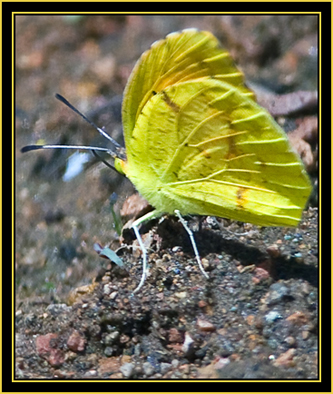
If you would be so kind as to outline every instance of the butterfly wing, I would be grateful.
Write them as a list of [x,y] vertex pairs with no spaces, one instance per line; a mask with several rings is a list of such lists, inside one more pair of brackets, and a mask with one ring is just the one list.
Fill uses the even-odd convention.
[[130,143],[130,137],[139,116],[143,108],[152,96],[166,88],[177,83],[191,80],[207,76],[212,76],[216,79],[225,81],[239,88],[244,94],[254,98],[254,94],[245,87],[243,74],[235,66],[233,60],[228,52],[221,47],[218,41],[211,33],[194,29],[187,29],[182,31],[169,34],[164,40],[160,40],[152,44],[151,48],[143,54],[136,64],[130,76],[125,89],[122,112],[125,142],[127,150],[131,149]]
[[181,82],[168,86],[150,99],[142,109],[130,138],[131,149],[128,153],[128,169],[127,174],[139,191],[158,211],[173,213],[176,208],[182,213],[219,216],[261,225],[297,225],[311,190],[311,186],[300,158],[292,149],[285,133],[265,110],[234,86],[214,78],[205,77],[190,81]]

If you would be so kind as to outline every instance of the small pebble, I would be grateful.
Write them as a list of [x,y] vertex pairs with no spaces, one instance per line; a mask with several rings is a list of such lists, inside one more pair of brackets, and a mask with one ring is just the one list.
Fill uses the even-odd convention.
[[109,346],[107,346],[104,350],[104,352],[105,356],[110,357],[113,355],[113,348]]
[[293,348],[291,348],[284,353],[279,356],[273,363],[273,365],[277,366],[281,366],[290,367],[294,365],[293,359],[296,352],[297,351]]
[[296,341],[294,337],[290,336],[289,336],[285,338],[284,341],[286,343],[291,347],[293,347],[295,345]]
[[291,297],[290,293],[290,289],[282,283],[277,282],[277,283],[272,284],[270,287],[268,296],[266,300],[267,305],[271,306],[280,303],[281,301]]
[[86,341],[84,337],[78,331],[74,330],[72,334],[70,336],[67,341],[67,344],[68,348],[75,352],[82,352],[85,348]]
[[154,366],[150,363],[148,362],[144,362],[142,366],[144,374],[147,376],[150,376],[154,374],[155,370]]
[[182,349],[185,354],[188,353],[190,349],[191,349],[194,342],[194,341],[190,335],[186,332],[185,335],[185,340],[183,344]]
[[168,339],[170,343],[182,343],[183,341],[183,336],[181,332],[175,328],[170,328],[169,333]]
[[84,375],[85,378],[93,377],[97,375],[97,371],[95,370],[91,370],[87,371]]
[[275,311],[271,311],[269,312],[265,315],[265,319],[267,323],[272,323],[277,320],[282,318],[281,314],[279,312]]
[[179,360],[175,359],[174,358],[171,362],[171,365],[173,369],[176,369],[179,365]]
[[292,314],[293,315],[288,316],[286,320],[296,325],[300,325],[300,326],[305,324],[308,323],[309,320],[305,313],[304,313],[300,311],[297,311]]
[[120,333],[117,331],[115,331],[105,336],[104,341],[104,342],[106,345],[110,345],[114,343],[119,337]]
[[216,327],[210,322],[202,318],[198,318],[196,324],[200,331],[207,332],[212,332],[216,330]]
[[132,377],[131,376],[134,370],[135,366],[133,363],[127,363],[129,362],[125,363],[119,368],[119,369],[122,374],[126,378]]
[[163,362],[160,364],[160,368],[162,375],[163,375],[169,371],[172,367],[172,364]]
[[270,257],[275,258],[279,257],[281,254],[280,250],[278,246],[279,245],[273,244],[269,246],[268,246],[266,250],[267,252],[270,256]]
[[103,288],[103,294],[105,295],[109,295],[111,292],[110,284],[105,284]]

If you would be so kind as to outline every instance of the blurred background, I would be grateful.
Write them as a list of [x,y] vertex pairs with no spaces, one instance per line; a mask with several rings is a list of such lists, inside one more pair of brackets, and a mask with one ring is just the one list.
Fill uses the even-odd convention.
[[[107,146],[107,141],[77,115],[54,97],[55,93],[60,93],[85,114],[122,144],[121,107],[123,89],[137,59],[156,40],[164,38],[167,33],[191,27],[211,31],[231,53],[249,83],[253,83],[258,97],[266,94],[270,97],[286,93],[303,91],[316,92],[318,80],[318,17],[309,15],[216,15],[212,16],[200,15],[49,15],[16,15],[15,20],[16,191],[16,279],[18,304],[28,297],[37,301],[64,300],[69,290],[80,285],[91,283],[105,263],[92,248],[95,242],[116,248],[118,236],[115,228],[109,197],[117,195],[114,210],[118,216],[124,200],[135,192],[130,182],[92,157],[79,175],[64,181],[69,156],[75,152],[66,150],[45,150],[21,154],[20,149],[25,145],[39,143]],[[288,130],[298,129],[300,120],[294,116],[280,116],[279,122]],[[316,111],[312,108],[306,116],[316,123]],[[317,171],[313,164],[309,171]]]

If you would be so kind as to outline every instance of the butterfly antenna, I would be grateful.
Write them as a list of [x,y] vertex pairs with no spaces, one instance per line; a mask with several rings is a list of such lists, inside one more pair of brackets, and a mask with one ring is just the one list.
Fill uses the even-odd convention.
[[204,270],[196,244],[193,233],[188,226],[186,221],[185,221],[181,215],[179,210],[175,210],[175,213],[178,217],[181,223],[187,232],[189,236],[195,255],[197,261],[200,269],[202,273],[206,278],[207,279],[209,279],[209,277],[205,270]]
[[80,116],[93,127],[103,136],[113,143],[116,147],[121,147],[121,145],[110,136],[102,129],[98,127],[95,123],[88,118],[75,107],[66,99],[62,96],[56,92],[55,96],[56,98]]
[[80,116],[93,127],[103,136],[109,140],[115,146],[114,150],[106,148],[93,146],[71,145],[56,145],[52,144],[42,145],[29,145],[20,149],[22,153],[28,152],[33,150],[46,149],[66,149],[89,150],[97,157],[107,166],[115,170],[115,168],[102,158],[97,152],[105,152],[109,154],[114,158],[118,158],[126,161],[126,156],[125,149],[102,129],[89,119],[60,94],[56,94],[55,97],[63,103]]
[[68,145],[46,144],[44,145],[32,145],[24,146],[21,150],[22,153],[28,152],[33,150],[46,149],[73,149],[82,150],[99,151],[106,152],[110,154],[114,153],[110,149],[101,147],[91,146],[72,145]]
[[126,159],[125,151],[123,147],[108,134],[101,128],[99,127],[92,121],[88,118],[75,107],[66,99],[62,96],[56,92],[55,96],[56,98],[80,116],[88,123],[97,130],[100,134],[111,142],[116,148],[117,156],[121,159]]

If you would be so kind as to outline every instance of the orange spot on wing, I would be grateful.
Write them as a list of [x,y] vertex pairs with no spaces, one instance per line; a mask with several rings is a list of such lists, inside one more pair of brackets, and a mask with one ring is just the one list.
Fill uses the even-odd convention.
[[179,105],[172,101],[170,97],[169,97],[165,91],[162,91],[163,95],[163,99],[170,108],[175,112],[179,112],[180,110],[180,109]]
[[209,158],[212,156],[209,154],[210,153],[205,150],[204,149],[202,153],[204,157]]
[[236,193],[237,203],[237,208],[242,209],[244,209],[244,206],[246,203],[247,202],[246,193],[248,189],[244,187],[239,187]]

